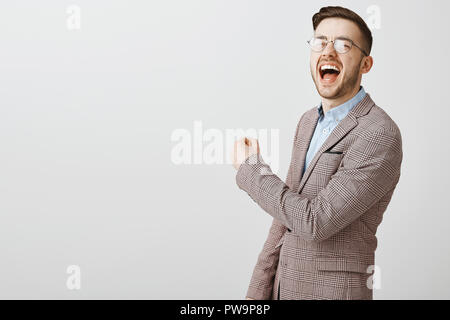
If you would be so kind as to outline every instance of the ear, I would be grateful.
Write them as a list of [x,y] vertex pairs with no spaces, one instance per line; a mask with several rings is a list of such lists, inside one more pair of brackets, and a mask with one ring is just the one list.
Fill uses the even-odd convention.
[[361,73],[364,74],[368,73],[371,69],[373,65],[373,60],[372,56],[367,56],[363,58],[361,64]]

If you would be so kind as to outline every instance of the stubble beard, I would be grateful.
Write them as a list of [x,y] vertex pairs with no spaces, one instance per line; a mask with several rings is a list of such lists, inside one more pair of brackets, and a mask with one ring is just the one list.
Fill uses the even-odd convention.
[[[344,78],[342,82],[336,87],[330,91],[329,89],[321,90],[319,80],[321,79],[316,79],[314,75],[312,68],[311,73],[317,91],[322,98],[329,99],[336,99],[341,97],[347,94],[353,90],[358,82],[359,74],[359,68],[355,68],[355,70],[351,73],[347,79]],[[317,76],[320,77],[320,74]],[[346,75],[341,75],[344,76]]]

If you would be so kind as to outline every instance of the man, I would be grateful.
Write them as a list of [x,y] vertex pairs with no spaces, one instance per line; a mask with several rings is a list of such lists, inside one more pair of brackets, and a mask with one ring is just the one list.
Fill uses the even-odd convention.
[[261,157],[257,140],[246,138],[236,142],[232,156],[237,173],[236,182],[260,207],[274,218],[268,237],[258,258],[247,293],[247,299],[372,299],[371,274],[375,267],[374,253],[377,246],[376,230],[389,203],[399,179],[402,159],[402,142],[399,128],[383,109],[377,106],[361,86],[362,75],[369,72],[373,64],[371,55],[372,35],[364,20],[353,11],[340,7],[325,7],[313,16],[314,37],[308,42],[311,47],[310,65],[312,77],[321,98],[321,104],[301,115],[295,134],[291,162],[285,183],[273,173]]

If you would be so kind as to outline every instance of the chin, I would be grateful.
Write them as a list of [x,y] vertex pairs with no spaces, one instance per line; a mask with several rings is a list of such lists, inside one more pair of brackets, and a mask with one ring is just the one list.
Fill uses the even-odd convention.
[[319,84],[318,87],[318,92],[321,97],[328,99],[339,97],[341,89],[340,86],[334,85],[331,87],[324,87]]

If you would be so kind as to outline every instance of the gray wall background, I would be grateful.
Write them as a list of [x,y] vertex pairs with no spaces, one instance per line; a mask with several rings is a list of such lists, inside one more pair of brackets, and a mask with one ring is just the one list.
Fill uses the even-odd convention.
[[[377,234],[379,242],[375,260],[381,269],[381,289],[375,291],[375,299],[450,299],[450,214],[448,204],[449,159],[448,42],[449,19],[444,15],[450,8],[449,1],[293,1],[258,0],[62,1],[2,1],[0,8],[0,245],[0,298],[57,299],[103,298],[148,299],[243,299],[258,255],[266,238],[272,218],[235,186],[235,170],[229,165],[175,165],[171,160],[171,133],[180,127],[192,131],[195,119],[202,121],[204,128],[272,128],[280,130],[279,176],[284,180],[288,168],[294,130],[300,116],[320,101],[309,73],[309,50],[305,42],[312,34],[311,17],[322,5],[337,4],[351,8],[366,18],[369,5],[380,7],[381,28],[374,30],[374,68],[363,80],[363,85],[377,103],[391,115],[402,131],[404,152],[402,177]],[[81,30],[68,30],[66,9],[70,4],[81,7]],[[79,264],[81,271],[81,290],[68,290],[66,267]]]

